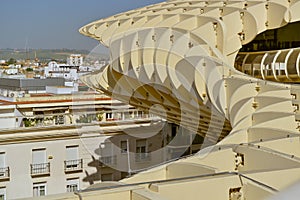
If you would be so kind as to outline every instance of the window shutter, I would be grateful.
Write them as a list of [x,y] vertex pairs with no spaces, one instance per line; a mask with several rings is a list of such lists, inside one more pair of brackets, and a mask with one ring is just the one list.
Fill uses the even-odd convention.
[[0,154],[0,168],[2,168],[6,167],[5,158],[5,153],[3,152],[1,153]]
[[32,162],[33,164],[37,164],[46,163],[46,149],[41,149],[37,150],[33,150],[32,153]]
[[70,146],[66,148],[66,160],[77,160],[78,158],[78,154],[79,154],[78,150],[78,146]]

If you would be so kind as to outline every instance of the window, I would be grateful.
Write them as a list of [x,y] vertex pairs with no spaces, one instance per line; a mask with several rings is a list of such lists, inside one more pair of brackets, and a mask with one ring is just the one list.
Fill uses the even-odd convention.
[[138,162],[149,161],[150,159],[150,155],[151,154],[147,153],[147,143],[146,139],[141,139],[136,141],[136,162]]
[[79,190],[79,179],[77,178],[75,179],[67,179],[66,187],[66,191],[69,192],[74,192]]
[[32,152],[32,156],[31,173],[33,175],[37,175],[46,174],[50,173],[50,163],[47,163],[46,154],[46,149],[44,148],[42,149],[33,149]]
[[78,159],[79,151],[79,146],[77,145],[73,146],[67,146],[66,149],[66,160],[76,160]]
[[77,146],[67,146],[66,149],[66,168],[77,168],[79,164],[79,158],[78,160],[79,154],[78,156],[79,152],[79,149],[78,151],[79,147]]
[[136,143],[136,153],[146,153],[146,139],[139,139],[141,140],[137,140]]
[[45,196],[46,194],[46,183],[34,183],[33,186],[33,195],[34,197],[39,196]]
[[128,146],[127,141],[121,141],[121,146],[120,144],[121,148],[121,153],[127,153],[127,148]]
[[7,171],[8,173],[8,167],[6,167],[6,156],[5,152],[0,152],[0,178],[6,177],[8,176]]
[[112,112],[108,112],[107,114],[106,112],[106,119],[111,120],[109,119],[113,119],[113,113]]
[[77,145],[73,146],[67,146],[66,149],[66,153],[65,168],[65,172],[69,172],[73,171],[82,170],[82,159],[79,159],[79,146]]
[[5,156],[5,152],[0,152],[0,168],[2,168],[6,167],[6,164],[5,159],[6,161]]
[[64,115],[60,115],[58,114],[62,114],[66,112],[63,110],[56,110],[58,111],[53,111],[53,113],[55,116],[54,115],[55,125],[60,125],[65,123],[65,117]]
[[143,112],[142,111],[138,111],[137,115],[138,115],[139,118],[142,118],[143,114]]
[[6,188],[0,188],[0,200],[6,200]]
[[42,149],[33,149],[32,152],[32,162],[33,164],[37,164],[46,163],[46,149],[44,148]]

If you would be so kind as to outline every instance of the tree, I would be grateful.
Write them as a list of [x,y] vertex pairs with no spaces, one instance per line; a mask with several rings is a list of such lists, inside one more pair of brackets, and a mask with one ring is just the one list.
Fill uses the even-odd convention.
[[26,68],[26,72],[32,72],[34,70],[31,68]]
[[16,59],[12,58],[10,58],[7,63],[8,65],[15,64],[16,64]]

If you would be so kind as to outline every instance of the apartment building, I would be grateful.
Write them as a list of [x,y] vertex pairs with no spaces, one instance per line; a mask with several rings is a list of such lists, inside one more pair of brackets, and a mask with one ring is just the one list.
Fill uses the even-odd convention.
[[[143,112],[104,95],[89,91],[66,94],[54,94],[43,91],[38,93],[28,93],[23,96],[17,95],[12,97],[2,96],[0,107],[0,121],[1,125],[0,134],[0,198],[5,199],[13,199],[72,192],[86,188],[94,184],[104,181],[115,181],[134,174],[140,171],[176,158],[184,153],[194,151],[189,147],[194,138],[176,125],[170,124],[160,118],[148,113]],[[176,134],[183,136],[174,138]],[[199,148],[199,143],[193,147]]]

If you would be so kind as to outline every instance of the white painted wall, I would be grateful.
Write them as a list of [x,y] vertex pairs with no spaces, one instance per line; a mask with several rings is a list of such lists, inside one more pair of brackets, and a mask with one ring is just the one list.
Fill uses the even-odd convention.
[[[3,129],[11,128],[15,128],[19,123],[17,123],[15,118],[12,116],[15,116],[15,108],[12,106],[8,106],[7,109],[0,109],[0,128]],[[2,97],[1,95],[0,97]]]
[[[10,168],[10,175],[11,173],[10,181],[4,182],[0,182],[0,187],[6,187],[7,199],[10,199],[32,197],[33,193],[33,183],[43,182],[47,182],[47,195],[51,194],[66,193],[66,185],[67,179],[72,178],[79,178],[81,181],[85,175],[82,173],[75,173],[65,174],[64,169],[64,162],[66,158],[66,146],[71,145],[79,145],[80,157],[83,157],[82,153],[82,144],[79,139],[74,139],[72,140],[65,140],[42,142],[30,143],[3,145],[0,148],[0,152],[5,152],[6,156],[6,163]],[[39,148],[46,148],[46,161],[50,163],[50,176],[40,177],[35,178],[31,177],[30,170],[30,165],[33,161],[32,160],[32,149],[37,149]],[[81,186],[86,186],[86,183],[80,183]],[[52,159],[49,159],[49,156],[52,156]]]

